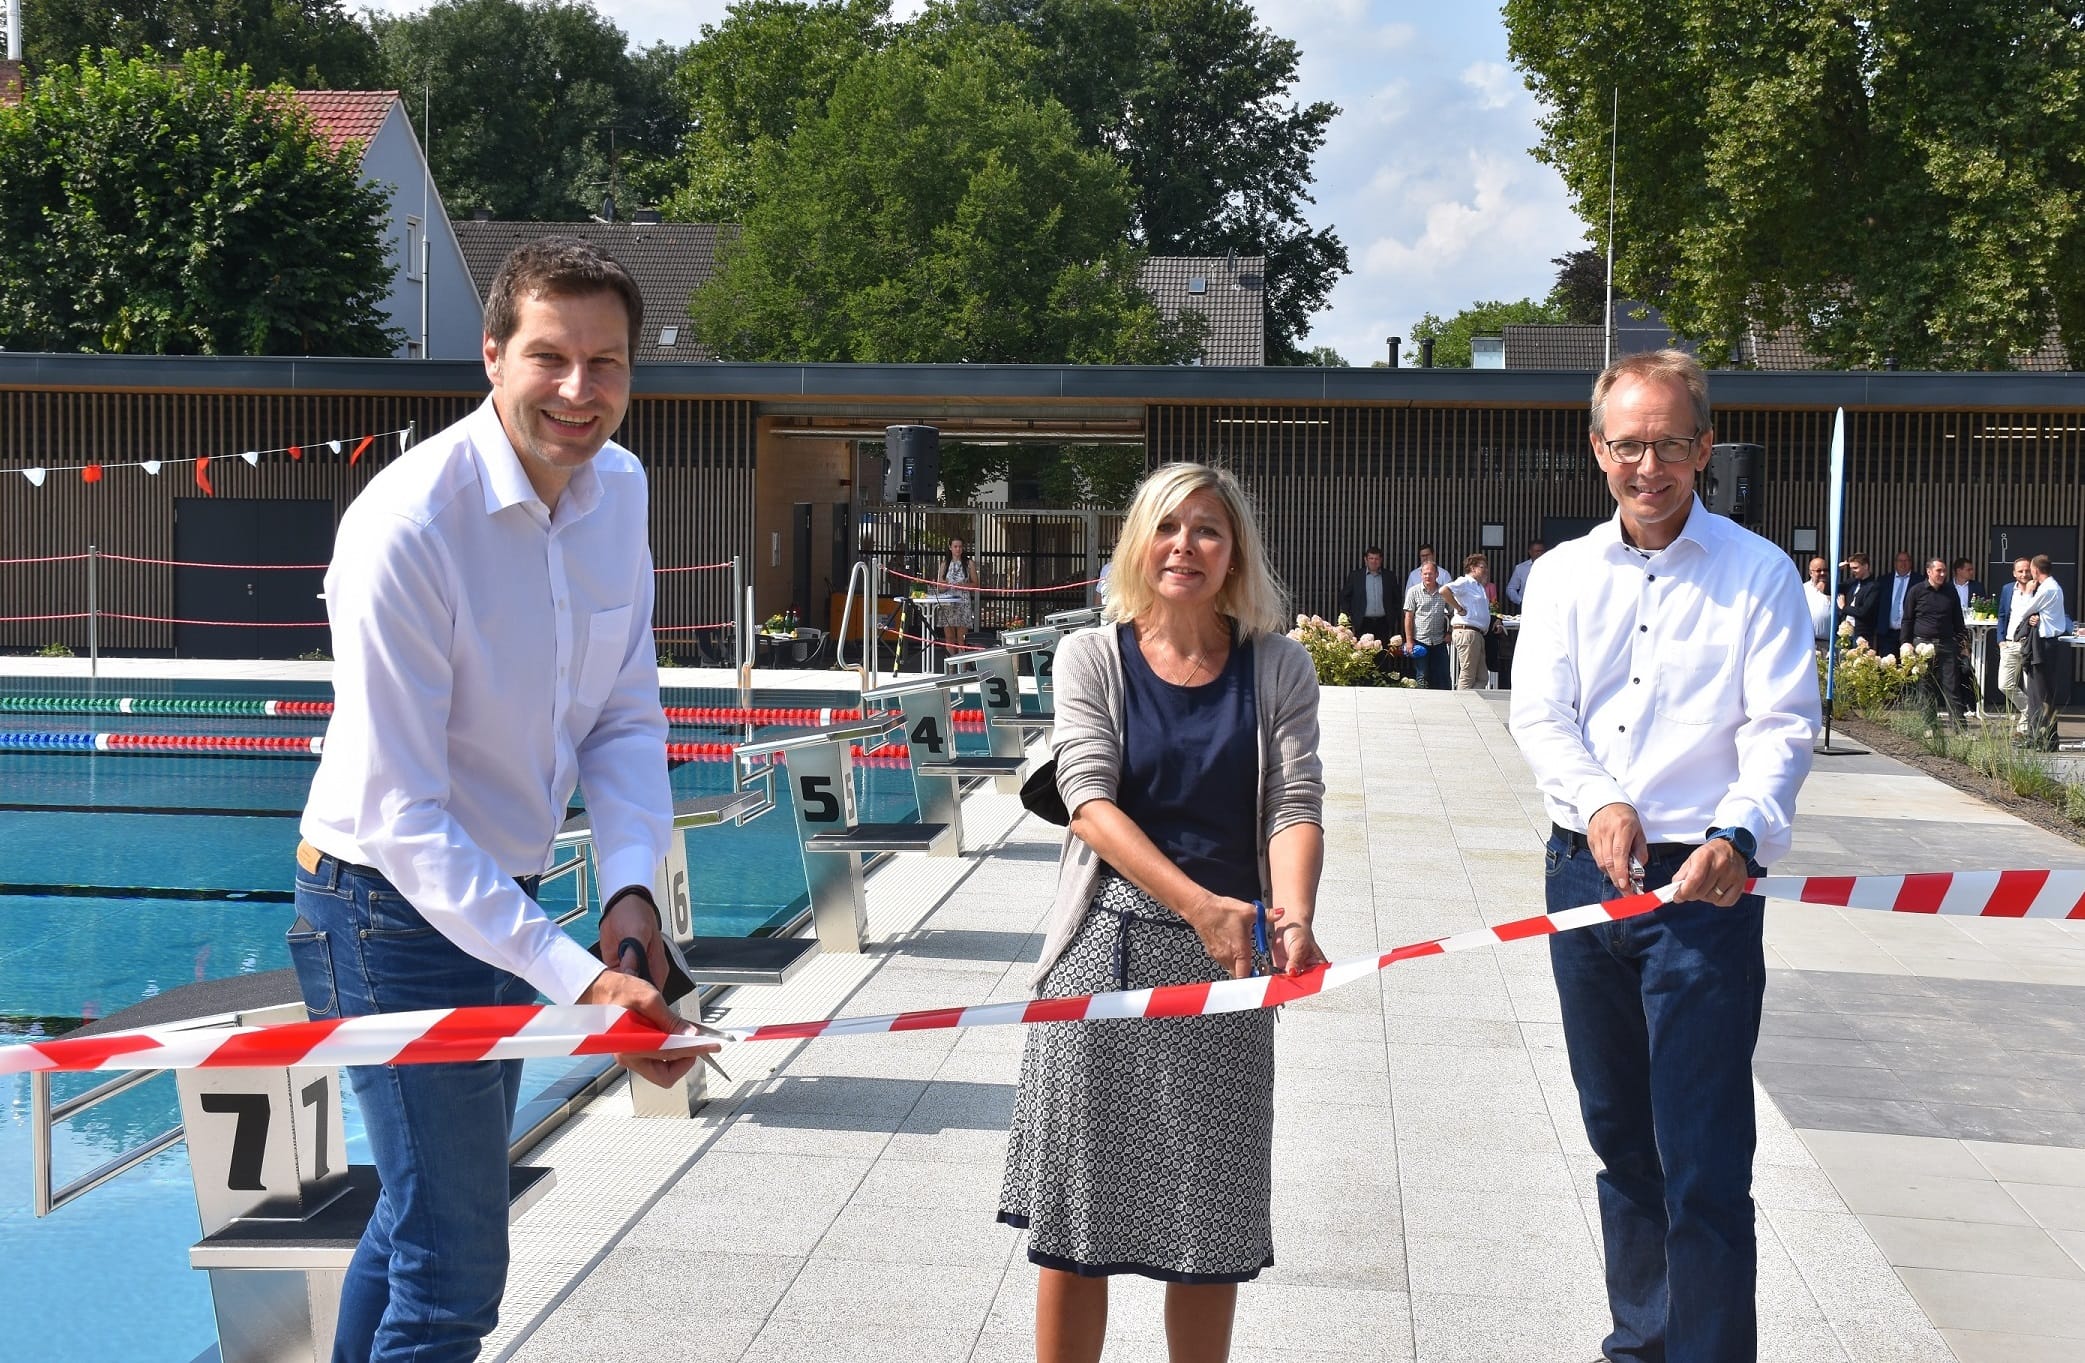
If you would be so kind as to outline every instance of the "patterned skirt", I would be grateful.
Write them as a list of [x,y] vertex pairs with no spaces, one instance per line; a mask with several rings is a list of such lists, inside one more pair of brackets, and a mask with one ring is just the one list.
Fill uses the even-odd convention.
[[[1042,1024],[1029,1030],[997,1219],[1030,1232],[1029,1258],[1039,1265],[1092,1277],[1127,1272],[1180,1283],[1248,1281],[1273,1262],[1270,1206],[1274,1059],[1271,1009],[1216,1016]],[[1038,991],[1047,998],[1224,978],[1187,923],[1125,880],[1105,871],[1083,924]]]

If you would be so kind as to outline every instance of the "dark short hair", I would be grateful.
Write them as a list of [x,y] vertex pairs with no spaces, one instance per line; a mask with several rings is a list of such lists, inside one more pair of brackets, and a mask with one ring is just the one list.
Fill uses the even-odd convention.
[[1954,559],[1950,565],[1950,571],[1958,571],[1962,568],[1967,567],[1973,567],[1973,560],[1965,556]]
[[1383,555],[1383,551],[1379,546],[1371,545],[1364,550],[1364,557],[1374,555],[1379,557]]
[[1430,543],[1421,543],[1418,547],[1417,552],[1422,555],[1433,552],[1435,547]]
[[1532,550],[1539,546],[1546,550],[1546,542],[1539,538],[1528,541],[1528,549]]
[[552,235],[526,242],[508,254],[496,274],[487,293],[484,322],[485,334],[502,348],[519,327],[519,303],[529,297],[569,298],[603,292],[616,294],[622,301],[627,315],[631,356],[634,361],[643,324],[643,301],[635,280],[620,263],[587,242],[572,237]]
[[1870,557],[1865,551],[1856,551],[1848,555],[1847,561],[1848,565],[1865,567],[1870,565]]
[[2031,565],[2036,572],[2044,574],[2050,573],[2052,569],[2052,562],[2049,556],[2045,554],[2037,554],[2031,560]]

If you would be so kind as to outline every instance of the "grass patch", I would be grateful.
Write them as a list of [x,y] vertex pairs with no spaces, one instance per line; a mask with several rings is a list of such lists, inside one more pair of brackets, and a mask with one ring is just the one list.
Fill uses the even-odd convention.
[[1918,747],[1930,756],[1962,765],[2017,797],[2051,806],[2072,822],[2085,826],[2085,784],[2064,781],[2046,754],[2013,743],[2009,723],[1957,730],[1939,721],[1931,705],[1914,701],[1895,706],[1874,715],[1861,715]]

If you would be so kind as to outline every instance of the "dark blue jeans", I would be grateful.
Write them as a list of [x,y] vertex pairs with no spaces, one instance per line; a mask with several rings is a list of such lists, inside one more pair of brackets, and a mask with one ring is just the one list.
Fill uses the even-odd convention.
[[[1590,1143],[1604,1165],[1597,1179],[1613,1330],[1602,1347],[1614,1363],[1752,1363],[1756,1356],[1756,1239],[1750,1185],[1756,1136],[1751,1067],[1764,993],[1763,899],[1748,895],[1728,909],[1698,902],[1670,904],[1649,915],[1557,934],[1549,939],[1568,1054]],[[1619,896],[1588,853],[1552,836],[1547,853],[1547,904],[1551,912]],[[1668,884],[1692,848],[1655,849],[1644,878],[1647,889]]]
[[1425,689],[1452,690],[1451,659],[1451,645],[1445,638],[1440,644],[1425,645],[1427,653],[1414,659],[1416,673]]
[[[496,1325],[508,1267],[509,1134],[519,1092],[521,1061],[350,1067],[349,1071],[383,1189],[344,1279],[333,1354],[334,1363],[461,1363],[478,1357],[481,1341]],[[530,1003],[536,992],[525,982],[462,951],[430,925],[384,878],[324,857],[316,874],[299,868],[290,950],[308,1010],[315,1018],[462,1006]]]

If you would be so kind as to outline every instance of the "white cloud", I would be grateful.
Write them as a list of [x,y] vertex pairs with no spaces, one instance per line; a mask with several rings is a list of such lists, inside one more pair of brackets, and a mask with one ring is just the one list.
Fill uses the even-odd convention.
[[1481,108],[1489,109],[1503,109],[1525,90],[1521,79],[1513,69],[1501,63],[1480,61],[1472,64],[1462,72],[1461,81],[1478,93]]

